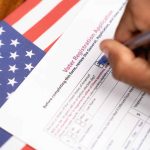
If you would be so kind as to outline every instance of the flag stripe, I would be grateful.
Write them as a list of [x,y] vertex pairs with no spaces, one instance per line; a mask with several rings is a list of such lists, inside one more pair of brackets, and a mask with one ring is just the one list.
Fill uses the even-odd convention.
[[44,50],[47,49],[48,46],[52,43],[61,35],[62,35],[69,25],[71,21],[72,22],[79,12],[79,11],[84,5],[85,1],[80,1],[73,7],[64,15],[51,27],[49,28],[41,35],[34,41],[34,44],[38,46],[40,48]]
[[60,36],[50,44],[44,51],[47,52],[49,51],[51,47],[55,44],[60,37]]
[[28,12],[42,1],[40,0],[32,0],[32,2],[29,0],[28,0],[24,2],[24,4],[19,7],[15,10],[15,13],[11,13],[9,16],[4,19],[4,21],[5,21],[9,24],[11,25],[15,23],[16,22],[21,18]]
[[31,41],[34,41],[43,33],[49,28],[57,21],[70,9],[78,2],[80,1],[78,0],[65,0],[61,2],[52,10],[52,11],[41,20],[34,26],[24,34],[25,37]]
[[69,13],[67,13],[60,18],[55,24],[56,25],[54,25],[48,29],[34,41],[34,44],[38,46],[40,48],[44,50],[48,47],[54,43],[54,41],[59,38],[61,34],[62,35],[70,23],[71,22],[73,21],[76,16],[83,5],[84,4],[83,1],[81,2],[79,2],[77,6],[77,3],[70,11],[69,9]]
[[26,145],[20,150],[36,150],[28,145]]
[[13,23],[13,28],[15,28],[19,33],[23,34],[29,30],[36,24],[44,17],[54,8],[62,1],[60,0],[44,0],[42,1],[35,7],[31,10],[18,21],[14,24]]

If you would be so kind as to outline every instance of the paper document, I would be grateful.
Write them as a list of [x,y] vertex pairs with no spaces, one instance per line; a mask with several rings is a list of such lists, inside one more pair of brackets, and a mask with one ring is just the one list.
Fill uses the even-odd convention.
[[122,149],[135,150],[144,149],[142,150],[150,149],[150,122],[149,118],[150,112],[150,96],[134,88],[113,79],[110,66],[107,64],[100,64],[99,61],[103,55],[99,48],[99,42],[106,38],[112,38],[127,2],[126,0],[91,0],[86,5],[67,31],[44,57],[37,66],[17,89],[15,93],[11,95],[9,100],[4,104],[0,110],[0,126],[18,137],[37,149],[42,150],[54,149],[55,150],[120,150]]

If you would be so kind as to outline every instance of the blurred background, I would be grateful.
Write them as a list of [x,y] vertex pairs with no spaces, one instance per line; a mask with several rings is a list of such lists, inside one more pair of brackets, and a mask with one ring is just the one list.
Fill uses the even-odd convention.
[[26,0],[0,0],[0,20],[2,20],[4,18],[14,10]]

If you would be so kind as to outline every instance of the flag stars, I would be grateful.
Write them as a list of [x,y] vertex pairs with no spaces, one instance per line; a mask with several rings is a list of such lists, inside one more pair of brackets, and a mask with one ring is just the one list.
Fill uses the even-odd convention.
[[34,68],[32,65],[32,63],[28,64],[25,64],[26,67],[23,69],[26,69],[30,71]]
[[12,53],[11,51],[10,53],[10,57],[8,58],[13,58],[15,61],[18,56],[19,58],[19,55],[17,55],[17,52]]
[[7,24],[2,22],[1,24],[0,22],[0,101],[4,102],[8,99],[13,96],[13,93],[11,93],[17,89],[19,85],[21,85],[24,80],[32,71],[41,59],[44,57],[45,53],[32,42],[28,41],[24,36],[17,32],[14,28]]
[[0,41],[0,48],[4,45],[5,45],[2,41],[1,39]]
[[14,79],[16,78],[11,78],[13,79],[8,79],[8,83],[7,84],[12,86],[12,87],[17,83],[19,83]]
[[5,31],[1,25],[0,30],[0,35],[2,35]]
[[9,70],[7,71],[12,71],[14,74],[17,69],[18,71],[18,68],[16,68],[16,65],[11,66],[10,64],[9,66]]
[[14,39],[16,40],[11,40],[10,46],[11,45],[12,45],[16,47],[18,47],[16,46],[20,44],[21,43],[17,40],[19,39]]
[[33,55],[36,55],[31,51],[33,50],[29,51],[26,51],[26,55],[24,55],[30,58],[32,58]]

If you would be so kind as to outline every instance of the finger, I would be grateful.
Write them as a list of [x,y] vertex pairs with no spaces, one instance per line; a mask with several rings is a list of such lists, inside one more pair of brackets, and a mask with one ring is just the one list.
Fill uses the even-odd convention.
[[131,38],[132,38],[133,35],[131,34],[135,31],[136,31],[135,25],[134,24],[132,15],[130,11],[130,6],[129,8],[130,3],[128,3],[128,4],[125,11],[124,15],[123,15],[121,20],[117,28],[115,35],[115,39],[119,41],[124,42]]
[[128,66],[130,62],[132,62],[135,57],[131,50],[127,48],[118,42],[113,40],[104,40],[101,44],[100,46],[103,52],[106,53],[110,63],[111,67],[112,67],[115,78],[119,79],[120,80],[127,80],[122,78],[124,78],[124,72],[128,73],[127,72],[128,68],[125,66]]
[[106,53],[107,53],[110,64],[112,68],[113,74],[113,76],[117,79],[134,86],[145,90],[150,92],[150,66],[148,62],[141,58],[136,58],[130,49],[129,49],[123,45],[116,41],[112,40],[105,40],[100,45],[102,50]]

